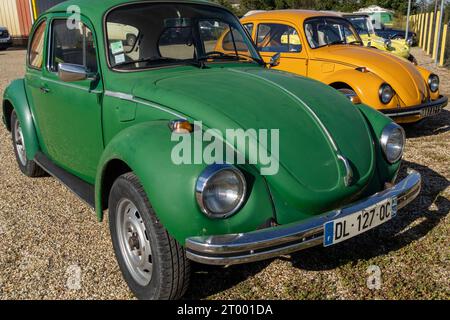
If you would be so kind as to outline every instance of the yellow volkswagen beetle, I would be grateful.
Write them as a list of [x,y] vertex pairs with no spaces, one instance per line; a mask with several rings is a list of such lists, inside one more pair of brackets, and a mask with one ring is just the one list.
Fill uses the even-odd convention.
[[261,55],[266,62],[279,54],[281,59],[275,68],[305,76],[324,82],[345,94],[355,103],[364,103],[380,111],[401,123],[412,123],[440,112],[448,103],[448,98],[439,94],[439,77],[427,70],[383,51],[363,46],[363,42],[352,24],[338,14],[304,10],[279,10],[256,13],[245,17],[240,20],[252,36]]
[[416,64],[418,64],[414,57],[410,52],[410,48],[412,44],[412,39],[407,40],[402,40],[386,39],[375,34],[375,30],[371,21],[368,15],[360,14],[344,14],[343,17],[350,21],[356,29],[359,35],[365,46],[374,48],[391,53],[395,55],[406,59]]

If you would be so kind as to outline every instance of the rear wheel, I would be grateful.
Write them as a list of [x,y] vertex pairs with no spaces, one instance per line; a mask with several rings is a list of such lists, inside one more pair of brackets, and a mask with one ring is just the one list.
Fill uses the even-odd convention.
[[137,298],[157,300],[168,299],[178,299],[183,296],[189,284],[190,272],[190,264],[186,257],[185,250],[168,233],[158,220],[137,177],[132,173],[128,173],[119,177],[113,184],[109,198],[109,224],[114,250],[122,273],[129,287]]
[[11,129],[13,146],[16,159],[20,169],[26,176],[31,177],[37,177],[41,176],[45,174],[44,170],[35,162],[32,160],[28,160],[26,153],[26,148],[21,125],[19,120],[15,111],[13,109],[11,116]]

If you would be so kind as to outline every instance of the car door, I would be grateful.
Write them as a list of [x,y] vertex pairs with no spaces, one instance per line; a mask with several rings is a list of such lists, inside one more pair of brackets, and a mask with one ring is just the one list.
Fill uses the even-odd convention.
[[256,45],[261,55],[266,62],[269,62],[271,57],[277,53],[281,54],[280,64],[274,68],[306,76],[307,74],[307,57],[301,37],[296,28],[288,23],[279,21],[275,22],[267,21],[269,22],[259,22],[254,32],[254,37]]
[[45,105],[45,101],[43,101],[43,95],[41,91],[43,87],[42,80],[42,75],[46,52],[46,42],[47,20],[44,16],[36,24],[30,35],[31,40],[28,48],[27,61],[27,67],[25,77],[25,88],[29,104],[34,118],[37,136],[40,144],[41,150],[45,153],[47,153],[46,145],[44,139],[46,127],[40,127],[42,117],[45,117],[45,114],[39,106]]
[[[47,65],[43,69],[40,93],[43,97],[37,107],[41,110],[41,116],[39,117],[40,127],[45,129],[43,137],[48,155],[55,163],[90,183],[94,183],[97,165],[103,149],[101,96],[103,92],[103,84],[100,76],[98,64],[97,39],[89,22],[83,19],[75,24],[65,16],[55,16],[49,23]],[[61,80],[58,74],[60,64],[69,64],[82,67],[89,75],[87,79],[69,82]]]

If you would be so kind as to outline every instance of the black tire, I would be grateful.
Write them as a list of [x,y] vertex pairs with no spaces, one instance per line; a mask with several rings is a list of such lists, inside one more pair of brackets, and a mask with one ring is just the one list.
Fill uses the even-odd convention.
[[[158,220],[144,190],[137,177],[132,173],[126,173],[118,178],[113,185],[109,197],[109,222],[112,241],[116,257],[124,278],[131,290],[138,299],[149,300],[165,300],[180,299],[184,294],[189,286],[190,276],[190,262],[186,257],[185,251],[176,240],[169,235],[167,231]],[[120,214],[120,204],[124,199],[131,202],[137,210],[140,218],[145,227],[145,235],[148,235],[151,251],[149,259],[152,263],[151,278],[146,286],[137,282],[129,268],[120,240],[122,236],[118,230],[119,225],[118,218]]]
[[416,58],[411,54],[410,54],[408,58],[409,61],[416,65],[418,65],[418,62]]
[[18,119],[15,111],[13,109],[11,116],[11,130],[13,147],[17,163],[22,173],[29,177],[40,177],[45,175],[45,171],[35,162],[33,160],[29,160],[26,157],[21,160],[21,157],[19,156],[18,145],[15,138],[16,136],[17,127],[20,127],[20,123]]

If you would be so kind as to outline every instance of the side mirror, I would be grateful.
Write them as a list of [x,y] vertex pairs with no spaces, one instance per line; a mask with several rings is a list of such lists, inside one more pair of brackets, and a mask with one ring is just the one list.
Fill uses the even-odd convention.
[[85,67],[80,65],[71,64],[65,63],[60,63],[59,65],[58,72],[58,76],[62,81],[67,82],[72,82],[84,80],[88,78],[88,75]]
[[280,53],[276,53],[276,54],[272,56],[269,63],[270,67],[275,67],[279,65],[280,63],[281,54]]

